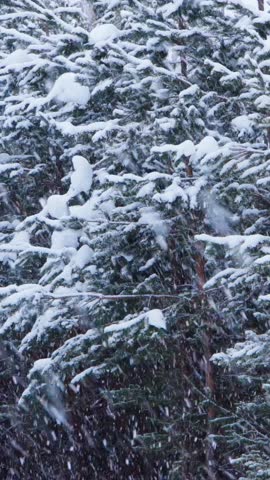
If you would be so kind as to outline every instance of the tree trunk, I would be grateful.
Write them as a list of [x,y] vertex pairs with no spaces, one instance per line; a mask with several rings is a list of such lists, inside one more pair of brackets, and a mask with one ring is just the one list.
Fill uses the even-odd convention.
[[264,11],[264,0],[258,0],[258,7],[260,11]]
[[[207,300],[204,289],[204,286],[206,282],[205,261],[203,253],[203,249],[201,246],[197,246],[196,265],[196,269],[198,281],[198,285],[200,292],[200,298],[198,306],[201,310],[204,324],[204,332],[202,337],[203,349],[203,367],[205,378],[205,390],[210,402],[213,398],[215,393],[215,384],[213,368],[211,361],[212,352],[211,351],[211,317],[205,309],[207,304]],[[207,415],[208,421],[206,435],[205,456],[206,454],[206,469],[209,480],[216,480],[215,453],[212,443],[211,438],[213,431],[212,421],[215,417],[215,408],[210,404],[208,408]]]
[[[204,286],[206,282],[205,262],[203,246],[196,244],[195,265],[196,263],[197,282],[200,294],[199,295],[198,307],[201,311],[205,328],[202,339],[203,349],[203,368],[205,379],[205,387],[206,393],[211,403],[215,393],[215,384],[213,368],[211,361],[211,330],[210,331],[211,323],[211,318],[205,308],[207,304],[207,298],[204,290]],[[208,421],[206,435],[206,444],[205,448],[206,464],[206,469],[208,477],[208,480],[217,480],[216,474],[215,457],[215,452],[210,438],[213,433],[212,421],[215,417],[215,408],[210,404],[208,408],[207,415]],[[190,163],[189,158],[185,158],[186,173],[188,177],[193,177],[193,169]]]

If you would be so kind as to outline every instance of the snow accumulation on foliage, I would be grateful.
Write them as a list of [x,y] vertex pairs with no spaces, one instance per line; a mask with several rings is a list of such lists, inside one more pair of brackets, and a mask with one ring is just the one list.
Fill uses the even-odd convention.
[[269,102],[270,6],[268,0],[152,0],[45,0],[2,0],[0,16],[0,414],[2,434],[0,478],[16,479],[45,478],[135,480],[218,479],[269,480],[269,396],[270,230],[269,213],[270,197]]

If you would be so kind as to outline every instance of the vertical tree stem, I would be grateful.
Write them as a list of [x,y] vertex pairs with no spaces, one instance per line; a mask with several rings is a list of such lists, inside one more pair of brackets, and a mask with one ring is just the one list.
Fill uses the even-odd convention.
[[[197,244],[197,250],[195,258],[198,287],[200,291],[200,298],[198,306],[201,310],[204,318],[204,331],[202,341],[203,346],[205,385],[206,392],[210,399],[210,400],[214,397],[215,391],[215,384],[213,367],[210,359],[212,355],[211,350],[210,331],[209,327],[211,324],[211,318],[207,315],[206,319],[205,317],[204,309],[207,302],[204,286],[206,282],[205,261],[203,247]],[[215,464],[215,453],[210,437],[213,432],[212,421],[215,417],[215,411],[214,406],[210,405],[207,412],[207,417],[208,421],[206,435],[206,467],[208,478],[210,480],[217,480]],[[190,163],[189,158],[185,158],[186,175],[193,178],[193,169]]]

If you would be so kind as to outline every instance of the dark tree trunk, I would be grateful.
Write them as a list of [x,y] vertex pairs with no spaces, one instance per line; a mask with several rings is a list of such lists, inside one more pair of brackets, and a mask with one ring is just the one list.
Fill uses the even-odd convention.
[[[207,304],[207,298],[205,294],[204,287],[207,279],[206,277],[204,251],[202,245],[196,245],[195,264],[197,278],[197,282],[199,290],[199,299],[198,306],[201,310],[205,328],[202,339],[203,347],[203,367],[205,378],[205,387],[206,393],[209,397],[210,401],[214,398],[216,388],[213,367],[211,361],[211,332],[212,318],[208,314],[204,312]],[[215,452],[211,441],[211,437],[213,433],[212,421],[215,417],[216,412],[214,408],[210,403],[207,413],[208,425],[207,423],[205,450],[206,469],[208,478],[208,480],[217,480],[216,473],[216,469]],[[186,173],[188,177],[193,177],[193,169],[188,157],[185,160]]]

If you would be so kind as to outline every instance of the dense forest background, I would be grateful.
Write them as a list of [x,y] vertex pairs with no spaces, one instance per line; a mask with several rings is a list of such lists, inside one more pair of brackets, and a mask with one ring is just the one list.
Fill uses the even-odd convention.
[[71,0],[1,0],[0,28],[0,478],[10,480],[270,480],[270,118],[270,6],[266,0]]

